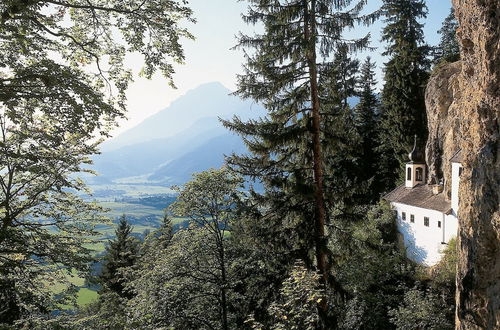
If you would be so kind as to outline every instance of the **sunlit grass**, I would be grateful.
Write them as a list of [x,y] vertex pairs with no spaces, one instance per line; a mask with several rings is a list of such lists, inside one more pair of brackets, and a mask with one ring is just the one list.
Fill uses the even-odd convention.
[[[142,234],[146,231],[153,231],[161,225],[161,221],[164,215],[164,211],[148,206],[137,204],[121,202],[102,202],[100,205],[111,210],[107,214],[112,220],[116,220],[124,214],[128,216],[135,234]],[[95,241],[94,242],[85,244],[84,247],[90,249],[92,254],[96,256],[102,255],[107,245],[107,242],[115,237],[115,232],[116,224],[108,225],[103,224],[98,226],[96,230],[99,234],[91,238]],[[74,272],[65,276],[70,283],[78,288],[76,299],[77,306],[81,307],[89,304],[98,299],[98,293],[90,288],[85,287],[85,280]],[[188,220],[187,218],[177,217],[171,217],[171,224],[176,228],[183,227]],[[67,284],[59,283],[51,286],[51,291],[55,294],[61,293],[67,288]],[[75,309],[73,305],[60,305],[61,310],[68,310]]]

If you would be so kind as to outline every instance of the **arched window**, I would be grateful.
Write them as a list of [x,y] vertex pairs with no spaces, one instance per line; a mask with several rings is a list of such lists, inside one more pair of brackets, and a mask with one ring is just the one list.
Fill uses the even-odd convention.
[[412,170],[410,166],[407,170],[407,180],[411,180],[412,172]]
[[421,168],[417,168],[416,171],[416,181],[423,181],[423,169]]

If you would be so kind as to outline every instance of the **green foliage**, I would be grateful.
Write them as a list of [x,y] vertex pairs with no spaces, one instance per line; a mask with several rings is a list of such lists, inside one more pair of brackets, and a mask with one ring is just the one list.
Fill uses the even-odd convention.
[[378,146],[379,142],[378,121],[378,117],[380,110],[380,104],[376,91],[375,69],[376,65],[372,62],[370,57],[367,57],[361,68],[358,80],[358,88],[359,102],[353,110],[355,124],[361,139],[361,151],[362,167],[360,175],[363,181],[369,182],[367,197],[365,202],[371,202],[376,201],[383,190],[381,179],[377,174],[378,170],[379,158]]
[[136,295],[129,303],[129,323],[134,327],[163,327],[168,326],[185,329],[208,329],[233,327],[235,317],[230,309],[234,296],[233,291],[235,282],[231,268],[233,255],[230,236],[225,235],[236,221],[234,209],[241,195],[242,179],[225,168],[218,170],[213,169],[193,175],[193,180],[178,188],[179,194],[176,202],[170,206],[170,211],[175,215],[188,217],[191,225],[172,236],[172,226],[167,223],[160,231],[147,237],[142,248],[142,257],[137,268],[132,275],[131,288]]
[[319,80],[319,87],[322,113],[324,123],[322,128],[324,136],[323,141],[325,198],[328,209],[333,209],[337,211],[329,213],[330,221],[333,222],[347,219],[352,211],[352,206],[363,202],[367,197],[368,183],[363,172],[363,166],[368,160],[363,158],[362,148],[363,140],[357,129],[354,111],[348,104],[348,99],[358,94],[357,90],[359,61],[353,58],[346,47],[340,47],[334,54],[333,61]]
[[181,62],[184,56],[179,43],[180,36],[191,37],[180,25],[183,20],[191,20],[191,12],[183,2],[170,1],[106,0],[98,3],[81,0],[50,1],[46,0],[10,0],[0,2],[0,138],[0,286],[3,299],[0,318],[11,323],[20,318],[55,309],[60,301],[51,293],[50,286],[65,281],[66,269],[75,269],[82,274],[87,273],[91,254],[82,246],[90,241],[94,224],[104,221],[101,208],[81,197],[86,191],[82,182],[74,174],[84,171],[82,164],[90,163],[90,156],[96,153],[99,140],[108,133],[117,118],[125,116],[125,91],[133,76],[124,66],[124,58],[127,51],[141,53],[145,59],[144,75],[149,78],[158,69],[170,80],[172,73],[172,62]]
[[[231,121],[224,121],[224,125],[242,136],[250,153],[245,155],[232,155],[228,160],[229,166],[238,173],[257,179],[264,184],[265,190],[263,194],[252,193],[252,202],[259,209],[252,211],[254,217],[265,224],[268,239],[264,244],[275,246],[273,253],[282,252],[282,258],[290,263],[297,259],[306,260],[307,265],[312,268],[313,250],[317,249],[316,258],[324,261],[325,251],[322,231],[324,227],[322,214],[326,214],[324,202],[332,200],[334,204],[353,193],[336,182],[340,181],[346,167],[355,164],[355,160],[343,151],[356,146],[350,137],[345,137],[343,132],[350,132],[350,124],[346,101],[353,87],[352,72],[356,70],[357,64],[348,58],[351,51],[367,48],[369,35],[353,40],[344,39],[342,35],[343,30],[359,25],[371,23],[377,17],[377,13],[361,15],[365,1],[334,1],[330,0],[271,2],[263,0],[251,0],[248,12],[244,17],[245,22],[253,25],[261,23],[264,31],[255,35],[240,35],[238,47],[245,48],[246,55],[245,74],[238,76],[238,95],[243,98],[250,98],[264,105],[268,114],[258,119],[245,122],[236,117]],[[344,147],[342,151],[328,155],[329,151],[336,150],[336,146]],[[326,276],[324,262],[316,264]],[[341,162],[345,165],[337,171],[336,164]],[[335,52],[337,61],[333,64],[332,56]],[[335,200],[326,195],[331,192]],[[325,177],[320,177],[323,170]]]
[[342,234],[334,235],[330,241],[330,247],[337,263],[334,269],[336,276],[344,291],[344,299],[331,308],[339,320],[339,328],[344,329],[389,329],[393,328],[388,313],[388,308],[398,306],[407,288],[414,286],[414,268],[406,259],[403,252],[399,248],[394,214],[389,204],[385,202],[381,202],[364,211],[367,215],[343,230]]
[[103,266],[99,278],[99,282],[102,287],[102,292],[110,291],[123,298],[131,299],[132,294],[126,290],[126,277],[123,273],[130,271],[130,269],[135,263],[138,256],[139,244],[138,240],[131,236],[132,231],[132,227],[127,221],[124,214],[120,219],[118,226],[115,231],[115,238],[108,243],[103,260]]
[[[177,232],[170,243],[161,249],[155,243],[154,248],[154,258],[147,258],[140,263],[136,273],[137,279],[132,281],[131,286],[137,295],[128,302],[129,322],[132,327],[150,327],[154,328],[170,326],[175,328],[190,329],[222,328],[222,320],[221,291],[222,286],[228,286],[229,279],[227,276],[222,282],[222,273],[214,253],[216,248],[211,233],[208,228],[194,226]],[[165,240],[157,243],[165,244]]]
[[441,330],[448,329],[454,329],[453,323],[450,323],[446,316],[446,310],[443,306],[441,299],[431,292],[423,292],[417,289],[413,289],[405,293],[403,303],[399,308],[393,309],[389,312],[392,321],[396,326],[397,329],[437,329]]
[[447,62],[454,62],[460,59],[460,49],[459,44],[456,37],[456,31],[458,27],[458,23],[455,17],[454,12],[454,8],[452,7],[449,15],[445,19],[440,30],[438,32],[441,36],[440,42],[435,50],[434,63]]
[[[273,301],[277,301],[280,288],[282,283],[289,274],[292,265],[289,259],[290,255],[296,254],[297,247],[291,242],[287,245],[282,244],[282,238],[276,235],[276,229],[272,226],[260,215],[255,213],[256,209],[251,205],[246,204],[238,206],[238,222],[231,226],[231,234],[230,241],[233,256],[230,269],[234,279],[234,293],[235,299],[233,304],[235,308],[236,324],[239,328],[244,328],[248,317],[252,316],[252,323],[270,326],[274,320],[269,313],[269,306]],[[294,234],[293,227],[285,229],[291,238]],[[246,203],[251,204],[254,200],[250,199]]]
[[455,237],[448,242],[447,248],[443,251],[443,255],[440,261],[437,265],[433,267],[432,273],[432,277],[433,281],[439,285],[455,286],[455,282],[457,267],[458,260],[457,241]]
[[63,324],[65,329],[124,329],[126,325],[126,314],[124,309],[125,305],[125,300],[116,293],[112,291],[106,291],[100,295],[97,301],[81,308],[76,316],[68,316],[64,315],[58,319]]
[[[94,86],[87,81],[81,81],[84,74],[77,68],[88,67],[96,89],[114,88],[119,92],[118,104],[123,110],[124,104],[124,92],[132,78],[131,74],[124,66],[124,57],[127,52],[138,52],[144,57],[143,74],[149,78],[158,68],[168,80],[173,73],[172,62],[182,62],[184,56],[179,41],[180,37],[192,38],[190,34],[179,25],[184,20],[191,20],[191,10],[185,6],[185,1],[166,1],[154,0],[145,2],[134,0],[121,1],[115,0],[103,0],[97,5],[82,0],[68,1],[54,1],[42,0],[32,1],[11,0],[0,3],[2,42],[4,46],[0,62],[10,69],[3,72],[5,74],[0,81],[0,100],[16,107],[20,95],[21,101],[45,97],[49,102],[48,107],[58,101],[69,110],[80,104],[77,95],[96,95],[91,102],[85,102],[79,111],[86,114],[78,124],[81,128],[87,125],[101,125],[99,118],[103,112],[111,118],[119,113],[108,106],[99,111],[86,111],[88,106],[98,106],[101,100],[100,95],[88,92],[72,95],[63,91],[69,88],[79,89]],[[48,59],[57,58],[57,63]],[[53,93],[60,89],[61,93]],[[73,104],[67,100],[75,100]]]
[[[269,329],[295,329],[296,330],[316,329],[319,323],[319,319],[317,309],[318,304],[324,299],[324,294],[320,288],[319,280],[320,276],[316,273],[307,270],[304,264],[300,261],[295,263],[288,278],[282,284],[278,300],[270,305],[269,312],[272,318],[272,324]],[[248,321],[254,329],[268,329],[269,328],[256,323],[251,317]]]
[[429,47],[424,43],[423,26],[418,20],[426,17],[427,9],[423,0],[385,0],[382,9],[384,13],[386,25],[383,30],[382,40],[388,43],[384,54],[389,56],[389,60],[385,66],[384,85],[381,98],[382,104],[382,113],[380,126],[381,138],[380,150],[382,154],[379,167],[381,172],[377,175],[386,179],[385,190],[393,188],[397,177],[407,159],[407,154],[412,148],[414,136],[417,136],[421,144],[427,139],[427,118],[425,108],[424,92],[430,63],[428,59]]
[[228,229],[228,225],[231,220],[235,203],[241,194],[237,191],[243,188],[243,180],[240,176],[236,175],[227,168],[223,168],[219,169],[212,169],[199,173],[193,174],[193,179],[180,188],[175,188],[179,193],[176,200],[169,208],[175,216],[186,217],[196,224],[208,227],[214,232],[222,232]]

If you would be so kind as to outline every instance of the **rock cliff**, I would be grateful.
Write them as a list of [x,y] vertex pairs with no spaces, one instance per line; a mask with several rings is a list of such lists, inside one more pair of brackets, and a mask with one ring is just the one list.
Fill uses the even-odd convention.
[[428,179],[429,183],[438,183],[442,180],[444,183],[444,193],[450,200],[451,182],[451,165],[450,160],[459,147],[460,128],[460,109],[454,101],[461,97],[458,78],[461,71],[462,65],[460,61],[450,64],[442,65],[435,69],[428,83],[425,94],[429,133],[428,142],[426,148],[426,162],[429,166],[429,172]]
[[500,155],[499,126],[500,98],[500,0],[453,0],[456,16],[460,26],[457,35],[461,48],[462,61],[440,68],[429,82],[426,97],[430,133],[427,148],[427,158],[430,169],[430,176],[449,178],[450,169],[448,160],[457,149],[461,149],[464,169],[461,179],[460,191],[458,244],[459,252],[459,260],[457,276],[457,300],[456,329],[500,329],[500,213],[499,209],[500,181]]

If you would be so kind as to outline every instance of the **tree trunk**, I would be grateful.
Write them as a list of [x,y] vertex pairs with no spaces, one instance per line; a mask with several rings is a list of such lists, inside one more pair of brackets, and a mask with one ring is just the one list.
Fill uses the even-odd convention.
[[460,95],[454,102],[461,111],[460,128],[461,136],[460,147],[462,151],[464,171],[461,178],[460,188],[458,251],[456,329],[500,329],[500,218],[499,205],[500,183],[500,149],[498,116],[500,109],[500,2],[496,0],[453,0],[455,15],[459,23],[457,35],[461,48],[462,70],[458,78]]
[[222,318],[222,330],[228,330],[227,311],[227,277],[226,273],[225,262],[224,239],[223,235],[219,232],[217,239],[218,250],[220,260],[219,260],[221,271],[221,279],[222,285],[220,289],[221,298]]
[[[315,238],[317,267],[322,277],[322,284],[326,286],[328,282],[327,254],[325,248],[325,224],[326,214],[324,197],[323,176],[323,159],[321,147],[320,107],[318,92],[318,83],[316,57],[316,43],[315,0],[311,0],[311,9],[308,8],[308,0],[303,2],[305,11],[304,20],[304,30],[306,42],[308,43],[307,60],[309,71],[310,88],[312,111],[312,127],[313,149],[313,165],[315,193]],[[325,320],[328,307],[326,297],[323,297],[320,307],[323,324]]]

